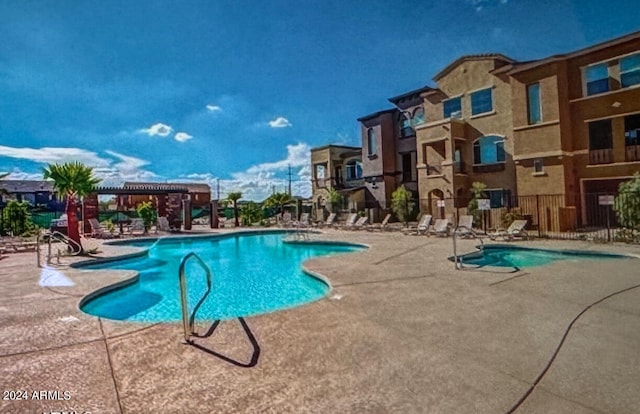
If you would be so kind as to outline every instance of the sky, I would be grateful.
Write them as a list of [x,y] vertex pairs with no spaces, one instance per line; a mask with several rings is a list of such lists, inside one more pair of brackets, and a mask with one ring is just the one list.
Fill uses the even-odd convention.
[[435,86],[432,77],[462,54],[501,53],[517,60],[530,60],[568,52],[639,30],[637,0],[363,0],[283,1],[161,0],[57,1],[0,0],[0,172],[10,172],[8,179],[42,179],[42,170],[47,164],[78,160],[92,167],[104,185],[115,186],[127,181],[206,182],[212,186],[214,197],[224,198],[227,192],[242,191],[244,199],[261,201],[273,191],[285,191],[291,170],[293,195],[311,195],[310,149],[328,144],[361,145],[358,117],[391,107],[388,98],[425,86]]

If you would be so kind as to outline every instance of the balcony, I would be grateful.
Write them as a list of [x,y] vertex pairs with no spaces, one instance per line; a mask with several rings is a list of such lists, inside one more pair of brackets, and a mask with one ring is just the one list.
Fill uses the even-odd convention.
[[411,126],[407,126],[400,129],[400,138],[406,138],[416,136],[415,131]]
[[466,164],[462,161],[454,161],[453,166],[453,170],[455,174],[466,174]]
[[473,172],[476,173],[487,173],[504,171],[506,167],[504,162],[498,162],[500,163],[484,164],[474,164],[473,167]]
[[613,148],[607,148],[605,149],[589,150],[589,164],[593,165],[596,164],[608,164],[613,162]]
[[630,162],[636,161],[640,161],[640,145],[627,145],[625,149],[625,161]]
[[441,175],[443,174],[442,170],[442,166],[438,164],[439,165],[433,164],[427,164],[427,168],[426,169],[427,175]]
[[346,178],[343,185],[345,189],[346,188],[360,187],[365,185],[365,179],[363,178]]

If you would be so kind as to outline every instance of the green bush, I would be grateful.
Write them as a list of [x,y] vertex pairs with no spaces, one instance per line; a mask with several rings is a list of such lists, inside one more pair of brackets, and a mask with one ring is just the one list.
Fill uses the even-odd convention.
[[154,208],[152,203],[147,201],[148,202],[143,202],[137,206],[136,210],[139,217],[143,220],[145,230],[145,234],[149,229],[157,219],[157,213]]
[[11,200],[2,211],[2,233],[17,236],[25,236],[34,234],[37,230],[37,226],[32,222],[28,203]]
[[241,218],[243,226],[249,226],[253,224],[261,221],[264,217],[262,209],[260,205],[254,202],[247,202],[241,209]]
[[411,216],[415,211],[416,204],[413,200],[413,194],[402,185],[392,193],[392,209],[400,221],[402,221],[406,227]]

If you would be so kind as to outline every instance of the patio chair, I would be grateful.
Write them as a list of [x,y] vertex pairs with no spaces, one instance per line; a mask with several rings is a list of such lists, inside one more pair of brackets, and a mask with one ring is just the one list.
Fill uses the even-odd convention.
[[469,237],[474,235],[475,233],[472,227],[473,225],[473,215],[460,215],[458,219],[458,224],[455,230],[455,235],[462,237]]
[[388,223],[392,215],[390,213],[385,216],[385,217],[381,223],[374,223],[366,227],[367,231],[374,231],[376,230],[383,231],[388,229]]
[[450,223],[448,219],[436,219],[432,227],[427,232],[428,235],[434,234],[440,236],[448,236],[449,234]]
[[521,237],[528,240],[528,233],[524,228],[527,224],[527,220],[514,220],[511,224],[507,229],[497,229],[493,233],[489,233],[488,236],[491,240],[495,240],[499,237],[503,237],[503,240],[508,241],[512,240],[516,237]]
[[293,222],[294,226],[299,227],[308,227],[309,225],[309,213],[305,213],[307,212],[303,213],[302,213],[299,220],[295,222]]
[[91,229],[91,237],[98,238],[113,238],[117,236],[108,231],[106,227],[101,224],[98,220],[94,218],[95,219],[88,219]]
[[156,227],[156,234],[158,231],[165,232],[169,232],[176,231],[176,229],[171,226],[169,222],[167,217],[162,216],[157,218]]
[[292,217],[290,212],[286,212],[282,214],[281,226],[286,228],[291,227],[293,223],[292,221]]
[[36,237],[13,237],[5,244],[5,248],[10,248],[17,253],[21,252],[36,251],[38,243]]
[[143,219],[139,218],[132,218],[131,221],[128,231],[128,235],[133,236],[137,236],[144,235],[145,233],[145,228]]
[[334,224],[335,219],[337,215],[336,213],[330,213],[326,220],[327,221],[319,221],[316,225],[321,228],[325,226],[330,227],[332,227]]
[[358,218],[356,222],[348,229],[352,230],[360,230],[364,228],[367,224],[368,218],[367,216],[363,216],[363,217]]
[[345,222],[340,228],[341,229],[348,229],[354,225],[358,218],[358,215],[355,213],[350,213],[347,218]]
[[416,227],[409,228],[408,230],[405,234],[421,235],[427,233],[432,219],[432,215],[428,214],[424,214],[421,218]]

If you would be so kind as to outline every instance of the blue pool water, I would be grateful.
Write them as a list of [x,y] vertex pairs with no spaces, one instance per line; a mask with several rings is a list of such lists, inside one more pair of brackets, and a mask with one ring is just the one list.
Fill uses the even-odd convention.
[[[81,266],[82,269],[123,269],[139,271],[139,280],[135,283],[100,295],[84,302],[80,307],[85,313],[110,319],[142,322],[181,321],[181,311],[178,272],[181,259],[190,252],[198,254],[212,270],[212,290],[198,312],[198,318],[211,320],[253,315],[292,307],[318,299],[326,295],[329,288],[325,283],[304,273],[301,268],[301,263],[310,257],[358,251],[364,247],[344,244],[294,244],[282,243],[284,233],[267,233],[256,235],[241,235],[221,237],[162,239],[148,249],[147,254],[143,256]],[[206,272],[191,259],[186,267],[190,305],[196,303],[206,289]]]
[[462,263],[466,265],[485,266],[510,267],[525,268],[545,265],[559,260],[610,259],[627,257],[621,255],[593,252],[551,250],[527,248],[515,246],[493,245],[486,245],[482,250],[462,256]]

